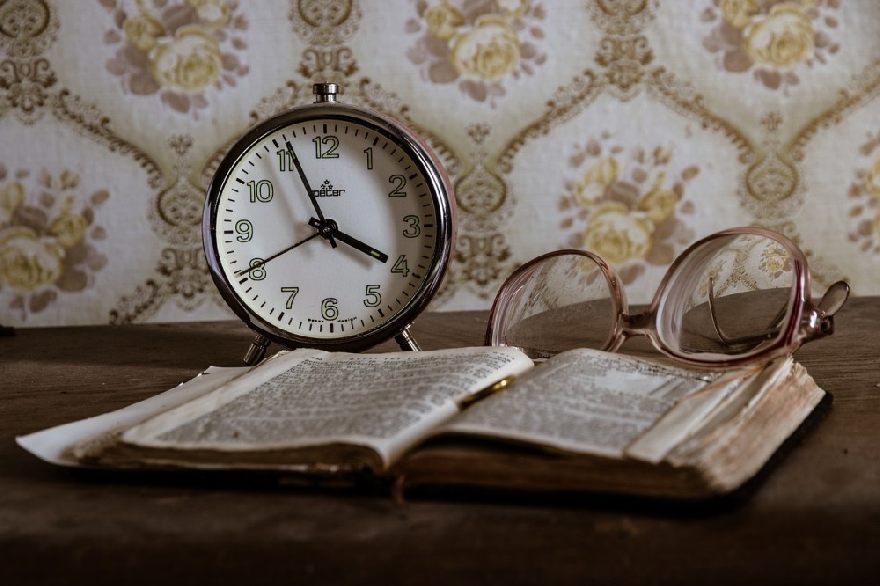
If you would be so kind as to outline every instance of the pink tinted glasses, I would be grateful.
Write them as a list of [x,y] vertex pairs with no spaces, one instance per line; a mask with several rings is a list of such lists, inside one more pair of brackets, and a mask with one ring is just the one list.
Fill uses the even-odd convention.
[[628,336],[645,335],[659,351],[688,365],[717,368],[733,367],[791,354],[802,344],[833,332],[833,317],[848,298],[849,287],[843,280],[833,284],[816,305],[810,297],[810,278],[804,254],[791,240],[770,230],[749,227],[728,229],[711,235],[690,246],[670,265],[647,311],[630,314],[618,275],[602,258],[590,252],[564,249],[537,257],[516,270],[501,287],[492,307],[486,337],[486,344],[518,346],[533,358],[546,358],[566,350],[585,347],[609,351],[617,350]]

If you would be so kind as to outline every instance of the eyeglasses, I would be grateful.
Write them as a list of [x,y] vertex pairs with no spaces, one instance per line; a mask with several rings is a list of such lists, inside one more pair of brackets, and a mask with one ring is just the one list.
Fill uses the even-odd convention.
[[793,353],[800,345],[833,332],[833,315],[845,304],[850,288],[843,280],[833,284],[817,305],[810,298],[810,278],[804,254],[789,238],[762,228],[734,228],[715,233],[693,244],[680,255],[668,269],[647,311],[630,315],[619,276],[602,258],[588,251],[563,250],[539,256],[517,269],[502,285],[492,307],[485,343],[521,347],[531,358],[546,358],[566,350],[585,347],[609,351],[617,350],[628,336],[646,335],[655,348],[674,359],[695,366],[723,368],[768,360]]

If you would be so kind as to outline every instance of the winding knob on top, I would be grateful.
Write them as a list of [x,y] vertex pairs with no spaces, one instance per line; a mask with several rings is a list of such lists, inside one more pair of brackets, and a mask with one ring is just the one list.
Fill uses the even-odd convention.
[[313,85],[313,92],[315,95],[315,103],[328,102],[337,102],[337,95],[341,93],[341,88],[337,83],[324,82],[322,83],[317,83]]

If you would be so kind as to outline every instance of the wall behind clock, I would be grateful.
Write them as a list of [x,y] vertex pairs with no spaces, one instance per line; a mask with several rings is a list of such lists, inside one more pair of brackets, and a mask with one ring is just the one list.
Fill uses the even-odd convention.
[[455,180],[460,214],[455,259],[434,309],[486,308],[504,276],[531,256],[560,247],[587,247],[618,266],[632,301],[647,301],[671,259],[694,239],[730,225],[765,225],[790,235],[808,253],[817,290],[839,278],[849,278],[856,293],[880,295],[880,4],[873,0],[665,0],[266,0],[258,2],[223,0],[0,0],[0,323],[19,326],[208,319],[229,316],[206,274],[199,231],[204,189],[223,152],[246,127],[285,108],[311,101],[311,82],[330,79],[345,85],[346,99],[397,116],[421,132],[438,151]]

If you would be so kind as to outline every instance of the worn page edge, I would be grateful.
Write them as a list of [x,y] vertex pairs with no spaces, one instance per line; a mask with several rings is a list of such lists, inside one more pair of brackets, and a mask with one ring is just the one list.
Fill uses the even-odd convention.
[[665,459],[674,466],[690,465],[695,458],[699,459],[701,454],[705,452],[707,446],[723,444],[738,433],[742,422],[750,418],[769,392],[781,385],[795,372],[795,362],[789,357],[771,363],[753,377],[747,384],[742,393],[733,393],[710,413],[705,424],[670,450]]
[[683,398],[658,419],[652,426],[625,448],[623,456],[656,464],[662,461],[671,451],[703,426],[723,403],[730,397],[748,387],[755,373],[743,371],[724,376],[689,396]]
[[161,393],[114,411],[56,426],[15,438],[16,443],[28,452],[46,462],[65,467],[87,467],[72,455],[72,448],[77,445],[96,440],[102,436],[120,433],[133,426],[152,417],[209,393],[249,371],[250,367],[216,367],[212,366],[195,377]]

